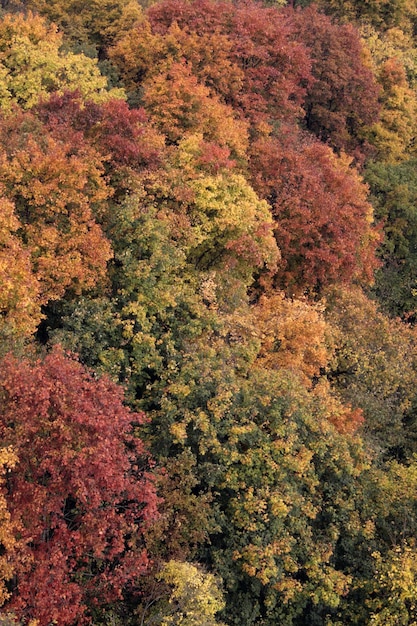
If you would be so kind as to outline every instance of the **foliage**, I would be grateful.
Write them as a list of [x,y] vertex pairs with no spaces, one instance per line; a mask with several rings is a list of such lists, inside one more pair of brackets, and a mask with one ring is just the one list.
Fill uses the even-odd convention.
[[83,96],[98,101],[105,101],[112,97],[123,97],[123,90],[107,90],[107,80],[101,75],[96,62],[82,54],[77,54],[61,51],[62,36],[54,26],[49,26],[41,17],[28,13],[27,17],[20,14],[3,16],[0,21],[0,108],[7,111],[11,110],[13,104],[18,104],[27,110],[53,92],[62,92],[67,89],[79,89]]
[[110,52],[111,58],[118,68],[129,91],[133,92],[144,79],[169,71],[174,64],[185,60],[198,80],[256,126],[272,119],[280,119],[299,116],[304,91],[304,84],[309,78],[309,65],[302,45],[291,41],[291,27],[277,8],[265,8],[253,2],[235,5],[207,0],[200,0],[190,3],[179,0],[166,0],[151,7],[148,11],[148,16],[138,22],[131,32],[124,34]]
[[[158,566],[157,559],[163,563],[169,559],[184,560],[196,557],[200,548],[209,540],[209,534],[215,527],[211,505],[212,499],[210,495],[195,492],[199,485],[199,472],[196,466],[196,459],[190,449],[186,449],[174,457],[161,459],[162,467],[159,472],[155,472],[155,482],[158,492],[162,496],[159,508],[159,517],[144,532],[148,550],[154,557],[154,565]],[[154,580],[156,573],[155,568],[152,574]]]
[[412,35],[403,31],[400,27],[395,27],[382,31],[376,29],[369,25],[361,27],[360,32],[365,45],[365,49],[369,52],[368,57],[368,61],[374,69],[374,72],[387,61],[394,59],[404,67],[408,83],[414,89],[416,85],[417,73],[417,50],[414,44]]
[[412,149],[416,131],[415,118],[417,107],[417,100],[415,92],[408,87],[405,72],[401,64],[395,59],[391,59],[382,65],[379,72],[379,80],[382,87],[382,108],[379,122],[370,129],[371,140],[377,149],[379,158],[389,161],[397,161],[403,158]]
[[[172,436],[177,446],[191,447],[199,460],[201,484],[212,489],[219,530],[212,533],[205,551],[224,581],[227,594],[227,620],[232,624],[252,624],[262,620],[265,624],[290,623],[297,615],[301,621],[313,593],[316,610],[336,605],[349,584],[348,578],[333,565],[333,550],[346,516],[354,515],[355,475],[362,470],[360,460],[344,446],[349,444],[337,435],[324,408],[323,398],[308,395],[294,378],[281,371],[272,373],[256,369],[247,378],[235,377],[236,355],[225,343],[210,338],[204,351],[190,353],[183,361],[181,377],[166,388],[159,415],[153,412],[153,429],[161,422],[165,425],[165,438]],[[325,505],[327,488],[332,492],[333,512]]]
[[328,367],[328,376],[339,392],[344,402],[363,409],[365,418],[364,432],[378,452],[387,450],[396,455],[408,454],[413,445],[413,438],[406,422],[414,400],[417,371],[416,337],[414,332],[397,320],[391,320],[381,313],[374,302],[369,299],[358,289],[338,290],[328,294],[326,317],[331,327],[334,356]]
[[83,623],[88,620],[88,606],[93,607],[98,597],[101,604],[120,598],[126,584],[131,584],[147,570],[147,555],[141,544],[141,525],[149,524],[155,517],[156,498],[150,474],[146,472],[146,453],[142,442],[130,434],[131,422],[143,422],[143,415],[131,413],[122,403],[122,391],[105,379],[95,380],[77,363],[56,349],[41,362],[20,361],[10,356],[3,359],[1,366],[1,437],[4,444],[13,446],[20,462],[8,477],[8,491],[5,495],[12,520],[20,525],[20,547],[11,563],[16,575],[16,587],[7,606],[23,618],[36,618],[41,626],[55,620],[62,624]]
[[415,548],[406,544],[402,546],[396,546],[384,559],[378,551],[374,553],[376,575],[374,591],[367,603],[371,613],[369,624],[376,626],[405,625],[409,626],[417,623],[417,616],[415,603],[416,599],[416,576],[417,578]]
[[20,222],[20,235],[31,255],[33,271],[39,282],[42,303],[61,297],[68,288],[79,292],[103,279],[107,262],[111,255],[110,247],[94,217],[94,213],[99,214],[100,206],[110,193],[103,178],[102,159],[99,155],[76,137],[70,136],[65,140],[57,139],[30,113],[17,113],[12,117],[1,117],[0,122],[0,144],[3,149],[0,158],[0,170],[4,188],[4,195],[13,202]]
[[312,63],[311,70],[313,79],[308,87],[304,105],[305,114],[304,123],[306,128],[338,151],[342,150],[358,157],[367,150],[364,144],[364,128],[377,120],[379,111],[378,96],[379,90],[372,72],[365,62],[361,41],[358,31],[350,24],[340,25],[321,13],[314,7],[309,7],[304,10],[290,13],[290,21],[293,25],[297,39],[301,40],[307,48]]
[[[242,176],[230,174],[226,177],[221,175],[214,177],[201,177],[191,183],[191,188],[194,192],[194,200],[191,207],[194,239],[191,254],[197,266],[206,269],[217,268],[220,259],[224,268],[247,274],[251,267],[262,267],[265,263],[270,269],[274,269],[278,256],[275,242],[271,231],[272,221],[267,204],[259,199]],[[244,261],[239,268],[239,260]]]
[[385,237],[380,247],[380,254],[382,265],[376,276],[375,293],[383,309],[391,315],[413,315],[416,308],[415,257],[414,251],[416,246],[417,226],[416,200],[417,192],[415,170],[416,162],[413,158],[402,163],[394,164],[377,162],[369,164],[366,170],[366,179],[370,186],[376,218],[383,223]]
[[382,31],[396,26],[402,28],[406,31],[412,32],[415,22],[417,9],[415,0],[367,0],[364,2],[360,0],[319,0],[319,5],[325,10],[337,16],[345,21],[358,22],[365,24],[370,24]]
[[277,271],[276,284],[291,294],[322,289],[326,285],[334,283],[348,283],[355,281],[372,282],[373,272],[377,265],[375,251],[379,238],[378,232],[373,225],[373,209],[367,198],[367,189],[355,168],[351,167],[351,160],[344,155],[338,157],[324,144],[289,129],[278,138],[262,139],[254,143],[251,163],[254,188],[271,203],[274,220],[274,232],[283,261]]
[[154,615],[146,623],[157,623],[163,626],[213,626],[222,624],[215,619],[215,615],[224,608],[224,602],[216,579],[212,574],[203,572],[200,567],[186,562],[180,562],[171,560],[164,565],[157,578],[167,584],[171,589],[170,595],[161,612],[160,604],[153,610],[153,614],[157,613],[158,617],[156,622]]
[[104,49],[115,37],[117,33],[120,37],[120,31],[129,27],[141,16],[140,6],[130,0],[94,0],[81,5],[75,0],[25,0],[25,7],[45,17],[50,21],[58,25],[63,32],[65,39],[69,41],[73,47],[84,48],[87,52],[92,47],[97,47],[99,52],[103,53]]
[[40,320],[39,285],[33,273],[28,252],[17,235],[20,225],[15,213],[13,203],[1,196],[0,201],[0,312],[1,318],[0,333],[3,339],[8,336],[27,336],[34,332]]
[[130,109],[124,100],[112,99],[102,103],[97,103],[91,100],[85,101],[79,91],[66,91],[63,95],[53,94],[48,99],[41,102],[35,109],[36,115],[54,135],[63,141],[70,136],[76,138],[79,142],[81,138],[100,153],[106,169],[106,173],[114,183],[118,183],[117,175],[121,168],[126,176],[126,168],[129,168],[131,177],[132,171],[139,172],[145,168],[154,169],[159,165],[163,154],[164,140],[149,123],[146,115],[143,109]]
[[[72,0],[3,0],[0,29],[0,354],[13,350],[0,364],[0,595],[7,623],[115,626],[227,623],[231,626],[283,626],[409,623],[414,621],[417,416],[416,376],[414,191],[417,54],[412,40],[416,0],[321,1],[231,2],[220,0],[165,0],[149,2],[94,0],[84,5]],[[76,352],[91,373],[56,346]]]
[[16,537],[20,529],[12,521],[5,493],[6,473],[15,467],[18,460],[11,447],[2,447],[0,450],[0,458],[1,478],[0,485],[1,489],[0,496],[0,543],[2,547],[2,554],[0,557],[0,607],[4,604],[10,596],[6,584],[11,579],[14,574],[13,564],[17,541]]
[[229,148],[232,156],[242,159],[245,155],[246,141],[246,125],[234,118],[233,110],[210,94],[210,90],[198,82],[196,78],[185,63],[174,63],[166,74],[161,72],[158,76],[144,83],[144,104],[153,121],[164,134],[170,143],[176,143],[189,134],[201,133],[204,140],[214,142],[220,146]]
[[307,300],[287,299],[283,293],[277,292],[268,296],[264,294],[253,308],[253,325],[260,339],[261,344],[257,362],[259,367],[278,370],[282,368],[290,370],[301,376],[307,386],[311,386],[314,379],[318,377],[322,368],[326,367],[329,356],[326,345],[326,325],[321,306],[310,304]]
[[383,35],[379,35],[374,29],[368,28],[363,30],[365,40],[371,54],[370,57],[376,77],[380,86],[380,99],[381,108],[379,120],[368,129],[366,134],[376,150],[374,154],[378,159],[391,162],[396,162],[406,159],[408,155],[412,154],[415,134],[415,115],[417,104],[416,96],[413,86],[415,84],[416,52],[412,47],[406,47],[408,39],[399,29],[392,29]]
[[366,477],[363,494],[363,507],[370,517],[368,531],[364,534],[362,544],[355,544],[357,554],[346,555],[353,565],[354,577],[350,593],[342,604],[337,623],[365,623],[382,625],[397,624],[410,624],[415,622],[415,517],[416,503],[415,499],[416,471],[415,457],[406,465],[392,461],[383,466],[373,467]]

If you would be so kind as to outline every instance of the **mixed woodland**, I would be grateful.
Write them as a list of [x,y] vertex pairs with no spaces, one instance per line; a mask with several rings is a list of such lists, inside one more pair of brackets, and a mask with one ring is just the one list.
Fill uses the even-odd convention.
[[351,625],[402,626],[417,624],[417,0],[156,0],[1,0],[0,15],[0,621],[3,626],[347,626]]

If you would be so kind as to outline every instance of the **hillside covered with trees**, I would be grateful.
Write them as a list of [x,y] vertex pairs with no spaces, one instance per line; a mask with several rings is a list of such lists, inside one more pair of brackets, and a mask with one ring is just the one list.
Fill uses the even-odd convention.
[[275,0],[143,0],[2,0],[0,20],[0,624],[27,626],[404,626],[417,624],[417,0]]

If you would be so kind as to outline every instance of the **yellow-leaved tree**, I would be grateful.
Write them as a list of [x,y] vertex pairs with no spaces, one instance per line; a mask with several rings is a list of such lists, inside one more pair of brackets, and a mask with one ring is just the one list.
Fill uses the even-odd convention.
[[5,475],[8,469],[13,468],[17,462],[17,458],[11,447],[0,448],[0,544],[2,551],[0,558],[0,606],[3,605],[10,595],[5,584],[13,577],[13,562],[11,556],[15,549],[16,544],[15,531],[8,508],[4,492]]
[[216,614],[224,608],[225,604],[218,580],[213,574],[204,572],[199,566],[186,562],[171,560],[164,565],[157,578],[167,585],[167,593],[156,604],[146,623],[162,626],[225,626],[216,619]]
[[107,79],[101,74],[96,61],[84,55],[65,52],[61,49],[63,41],[62,36],[55,25],[50,25],[41,17],[29,13],[25,16],[21,14],[14,15],[6,14],[0,21],[0,109],[9,110],[14,103],[26,109],[33,107],[42,99],[46,99],[49,93],[78,89],[85,98],[100,102],[123,96],[123,90],[117,89],[107,90]]

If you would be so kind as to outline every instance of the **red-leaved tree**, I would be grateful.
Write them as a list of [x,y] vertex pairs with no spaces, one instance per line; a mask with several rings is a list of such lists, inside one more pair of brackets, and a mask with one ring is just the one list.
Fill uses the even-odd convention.
[[348,284],[357,281],[367,283],[372,282],[373,272],[377,266],[375,250],[381,236],[373,224],[373,211],[367,197],[368,189],[346,155],[338,156],[326,145],[308,136],[283,128],[281,137],[258,140],[253,146],[253,154],[251,160],[252,180],[255,190],[270,203],[275,221],[274,227],[277,243],[282,255],[282,260],[276,278],[277,285],[291,293],[301,293],[307,290],[319,291],[326,285],[338,283]]
[[297,42],[301,41],[306,46],[310,58],[313,80],[308,85],[304,104],[305,114],[304,122],[307,129],[338,151],[343,150],[361,160],[370,149],[365,140],[364,128],[377,121],[380,108],[378,100],[379,90],[375,77],[366,60],[359,32],[350,24],[340,24],[318,11],[315,5],[302,10],[288,11],[288,17]]
[[132,435],[132,425],[143,423],[144,416],[132,412],[124,406],[122,390],[108,379],[95,379],[75,360],[64,355],[60,349],[56,349],[41,362],[20,361],[8,355],[0,363],[0,437],[3,445],[12,447],[20,461],[9,475],[5,495],[13,522],[21,529],[18,547],[12,556],[15,575],[15,589],[5,609],[13,610],[20,619],[37,619],[40,626],[55,623],[62,625],[89,623],[91,607],[120,599],[124,590],[147,571],[148,557],[142,541],[142,531],[156,516],[157,499],[149,467],[149,459],[141,440]]

